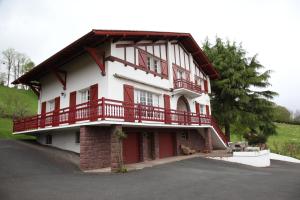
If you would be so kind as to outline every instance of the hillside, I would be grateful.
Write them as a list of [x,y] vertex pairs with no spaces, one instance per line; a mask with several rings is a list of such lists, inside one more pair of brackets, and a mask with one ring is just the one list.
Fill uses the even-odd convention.
[[[294,157],[300,159],[300,125],[296,125],[281,123],[276,123],[277,129],[278,134],[276,135],[270,136],[268,139],[267,144],[271,151],[272,152],[280,154]],[[232,134],[231,138],[233,142],[238,141],[245,140],[239,135]]]
[[0,86],[0,138],[20,138],[18,139],[29,138],[26,136],[21,136],[23,135],[15,136],[14,136],[10,133],[12,133],[12,116],[17,113],[21,112],[25,115],[32,115],[36,113],[37,107],[37,96],[30,90],[19,89],[13,88],[9,88],[4,86]]

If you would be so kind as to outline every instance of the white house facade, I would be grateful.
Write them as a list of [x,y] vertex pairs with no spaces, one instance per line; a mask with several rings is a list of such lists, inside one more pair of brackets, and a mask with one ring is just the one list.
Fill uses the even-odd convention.
[[[40,143],[55,146],[62,149],[73,151],[80,154],[80,166],[83,170],[110,167],[114,168],[119,164],[114,155],[121,153],[116,149],[122,149],[122,155],[125,163],[132,163],[182,154],[179,146],[186,145],[198,151],[210,151],[214,148],[219,149],[226,148],[226,140],[222,132],[211,117],[210,98],[210,79],[218,78],[218,74],[191,35],[187,33],[157,32],[142,31],[121,31],[93,30],[43,62],[12,83],[28,85],[39,97],[37,116],[14,120],[14,134],[27,134],[36,135]],[[119,145],[114,134],[119,131],[125,132],[127,136]]]

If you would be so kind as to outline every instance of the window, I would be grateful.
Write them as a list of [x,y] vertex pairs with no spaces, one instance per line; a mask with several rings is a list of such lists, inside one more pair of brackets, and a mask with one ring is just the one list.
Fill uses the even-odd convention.
[[47,108],[47,112],[49,112],[54,111],[55,107],[55,101],[53,100],[51,100],[47,102],[47,106],[48,104]]
[[152,71],[160,74],[161,73],[161,69],[160,60],[153,57],[152,56],[148,56],[147,59],[147,65],[148,69]]
[[154,110],[151,106],[159,107],[159,97],[158,95],[147,91],[139,90],[135,90],[135,103],[139,103],[143,105],[147,105],[142,108],[142,116],[147,117],[153,117],[155,114],[155,108]]
[[185,140],[188,140],[188,133],[186,132],[182,132],[181,134],[181,138]]
[[85,103],[89,101],[90,99],[90,90],[88,89],[82,89],[84,90],[80,90],[78,94],[79,94],[79,103]]
[[159,106],[159,97],[158,95],[147,91],[141,90],[135,90],[135,103],[141,103],[143,105],[155,106]]
[[178,69],[177,74],[178,79],[185,79],[184,76],[184,72],[180,70],[179,71]]
[[199,77],[195,77],[195,84],[199,86],[201,86],[201,79]]
[[75,143],[79,144],[80,142],[80,132],[79,131],[75,133]]
[[205,105],[200,104],[200,114],[203,114],[204,116],[205,112],[204,114],[205,110]]
[[46,135],[46,144],[52,144],[52,135]]

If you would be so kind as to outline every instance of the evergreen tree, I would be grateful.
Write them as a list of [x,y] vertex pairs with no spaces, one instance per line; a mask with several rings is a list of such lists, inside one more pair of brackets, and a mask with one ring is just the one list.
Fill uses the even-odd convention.
[[208,39],[204,42],[203,47],[204,51],[214,66],[218,71],[220,75],[220,79],[211,81],[212,92],[211,99],[214,116],[220,124],[224,126],[227,139],[230,140],[231,127],[234,123],[238,127],[242,128],[243,134],[250,133],[256,133],[264,135],[266,137],[271,134],[275,134],[275,126],[273,122],[273,103],[269,101],[276,95],[276,93],[265,89],[270,85],[268,81],[271,71],[268,70],[262,73],[260,71],[264,68],[258,61],[256,55],[249,58],[246,57],[246,52],[242,47],[242,46],[230,41],[223,42],[221,38],[216,38],[215,44],[211,44]]

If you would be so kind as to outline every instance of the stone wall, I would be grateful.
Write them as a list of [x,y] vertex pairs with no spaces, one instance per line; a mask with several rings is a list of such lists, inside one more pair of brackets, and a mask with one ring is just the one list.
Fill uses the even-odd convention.
[[110,128],[102,127],[87,126],[83,126],[81,127],[80,128],[80,168],[83,170],[88,170],[102,168],[106,167],[110,167],[111,163],[111,135]]

